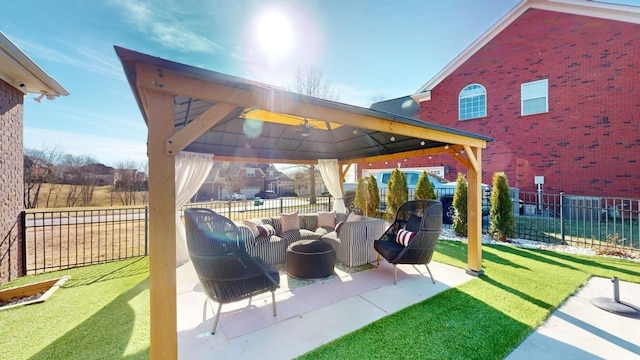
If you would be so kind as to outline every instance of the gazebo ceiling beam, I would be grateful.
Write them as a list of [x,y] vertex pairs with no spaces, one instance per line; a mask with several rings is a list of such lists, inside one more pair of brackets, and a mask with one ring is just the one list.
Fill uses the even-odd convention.
[[440,147],[422,149],[403,152],[392,154],[387,154],[356,159],[345,160],[341,163],[346,164],[352,162],[363,162],[361,163],[376,162],[387,161],[397,159],[414,157],[419,156],[425,156],[434,155],[451,152],[443,146]]
[[185,126],[168,139],[165,146],[167,155],[175,155],[181,151],[212,127],[218,123],[226,116],[235,110],[237,106],[233,104],[225,103],[216,103],[197,118],[192,121]]
[[230,162],[238,162],[261,163],[289,164],[304,165],[312,165],[317,164],[317,160],[300,160],[277,158],[271,158],[249,157],[223,156],[214,155],[215,161]]

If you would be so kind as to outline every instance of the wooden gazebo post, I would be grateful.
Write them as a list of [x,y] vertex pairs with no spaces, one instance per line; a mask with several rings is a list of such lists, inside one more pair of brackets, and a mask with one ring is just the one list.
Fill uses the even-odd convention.
[[467,273],[473,275],[478,276],[483,274],[482,265],[482,195],[481,178],[482,180],[481,155],[481,148],[472,148],[465,146],[465,150],[469,163],[467,167],[468,193],[467,202],[468,200],[468,229],[468,266]]
[[143,90],[148,117],[149,197],[149,240],[150,318],[150,359],[177,359],[176,270],[176,253],[175,236],[176,232],[175,213],[175,154],[168,155],[165,150],[166,142],[174,133],[174,108],[172,95],[155,92],[147,90]]

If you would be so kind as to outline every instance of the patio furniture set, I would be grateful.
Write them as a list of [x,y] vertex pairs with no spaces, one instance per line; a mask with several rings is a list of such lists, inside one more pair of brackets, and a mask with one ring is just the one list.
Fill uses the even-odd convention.
[[272,292],[273,315],[276,316],[275,290],[279,287],[280,275],[273,265],[286,262],[287,275],[303,279],[322,278],[332,275],[336,261],[350,267],[358,266],[372,262],[376,257],[379,265],[380,255],[394,266],[394,285],[396,281],[396,264],[425,264],[433,282],[433,277],[428,267],[439,236],[442,220],[442,204],[428,199],[405,202],[398,210],[394,222],[387,226],[383,220],[365,217],[351,213],[320,212],[316,214],[282,214],[278,217],[245,220],[241,223],[237,223],[208,209],[186,209],[185,214],[185,225],[187,232],[187,245],[195,270],[209,300],[218,303],[212,333],[214,334],[219,320],[222,304],[242,300],[266,292]]

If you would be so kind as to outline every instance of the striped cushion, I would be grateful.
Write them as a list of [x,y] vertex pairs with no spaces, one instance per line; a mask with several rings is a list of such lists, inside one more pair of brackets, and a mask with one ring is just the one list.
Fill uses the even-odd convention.
[[416,233],[402,229],[400,230],[399,230],[396,236],[396,242],[404,246],[407,246],[410,241],[415,235]]
[[257,227],[258,225],[262,225],[262,221],[259,219],[250,219],[246,220],[242,220],[243,224],[250,228],[252,232],[254,237],[256,237],[260,235],[260,233]]
[[277,234],[273,226],[266,224],[262,224],[264,225],[258,225],[257,228],[259,232],[260,236],[264,236],[265,237]]

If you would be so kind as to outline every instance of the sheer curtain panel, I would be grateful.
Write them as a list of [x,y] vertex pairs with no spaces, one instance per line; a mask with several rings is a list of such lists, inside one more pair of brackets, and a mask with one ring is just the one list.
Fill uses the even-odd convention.
[[201,154],[185,152],[180,152],[175,159],[175,172],[176,220],[176,266],[179,266],[189,261],[189,256],[186,244],[186,231],[183,223],[181,219],[180,209],[198,190],[202,185],[211,171],[213,164],[213,155],[209,154]]
[[346,213],[346,208],[343,197],[342,187],[339,166],[337,159],[319,159],[318,164],[323,180],[330,194],[335,198],[333,207],[336,212],[342,213]]

